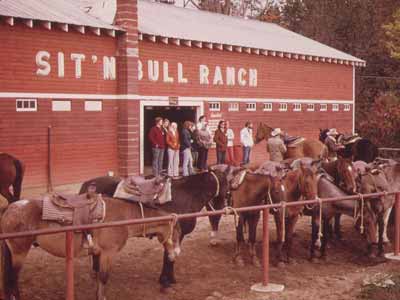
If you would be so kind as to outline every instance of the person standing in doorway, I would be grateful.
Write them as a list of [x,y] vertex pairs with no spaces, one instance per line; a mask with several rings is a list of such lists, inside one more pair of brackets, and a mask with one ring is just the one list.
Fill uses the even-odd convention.
[[201,171],[205,171],[207,170],[208,150],[211,146],[212,142],[212,138],[208,127],[206,123],[200,130],[196,130],[196,138],[198,146],[198,167]]
[[[169,129],[170,123],[169,119],[165,118],[164,118],[162,126],[163,131],[164,131],[165,142],[166,144],[166,140]],[[167,170],[168,168],[169,162],[168,164],[169,159],[168,154],[168,147],[166,147],[164,153],[163,163],[162,168],[163,170]]]
[[284,154],[286,153],[287,149],[281,137],[282,136],[282,132],[280,128],[276,128],[271,132],[271,136],[272,137],[267,140],[267,151],[269,152],[271,161],[281,162],[284,158]]
[[179,134],[177,128],[177,123],[173,122],[172,122],[170,126],[166,135],[166,140],[168,151],[168,176],[173,177],[178,177],[179,175],[179,157],[180,143]]
[[196,125],[196,129],[199,130],[203,129],[206,126],[207,122],[206,117],[203,115],[199,117],[198,122]]
[[191,149],[192,145],[192,134],[191,129],[194,125],[193,123],[189,121],[185,121],[183,125],[183,129],[181,135],[181,149],[183,153],[183,162],[182,166],[183,172],[183,176],[187,176],[192,175],[194,174],[193,165],[193,161]]
[[234,145],[234,133],[232,129],[231,130],[229,121],[226,121],[225,124],[226,128],[227,144],[227,163],[233,165],[235,164],[234,153],[233,147]]
[[243,149],[243,160],[242,164],[247,164],[250,162],[250,158],[251,148],[252,148],[254,144],[253,135],[253,130],[252,132],[253,124],[249,121],[245,123],[245,127],[240,131],[240,139]]
[[225,164],[226,153],[228,140],[226,133],[226,126],[225,122],[221,120],[218,125],[218,127],[214,134],[214,141],[216,144],[216,148],[217,164]]
[[155,125],[151,128],[149,133],[148,138],[152,146],[153,162],[152,160],[153,175],[158,176],[161,174],[164,154],[165,148],[165,133],[162,127],[163,119],[158,116],[155,120]]
[[192,122],[190,122],[189,133],[190,131],[191,143],[191,149],[193,161],[193,167],[197,166],[198,158],[198,147],[197,140],[196,135],[197,137],[197,132],[196,125]]

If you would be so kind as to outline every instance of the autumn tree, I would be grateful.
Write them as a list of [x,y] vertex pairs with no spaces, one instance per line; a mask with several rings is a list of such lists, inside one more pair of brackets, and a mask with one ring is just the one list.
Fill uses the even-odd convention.
[[393,15],[393,21],[383,26],[387,39],[385,42],[386,46],[389,50],[392,57],[396,59],[400,59],[400,8],[396,10],[396,11]]

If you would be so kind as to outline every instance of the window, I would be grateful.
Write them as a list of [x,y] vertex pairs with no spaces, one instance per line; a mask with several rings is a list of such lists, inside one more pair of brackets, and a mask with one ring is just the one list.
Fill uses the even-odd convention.
[[16,111],[23,112],[21,111],[30,112],[37,111],[37,99],[16,99]]
[[320,104],[320,111],[327,111],[327,104]]
[[220,102],[210,102],[209,105],[209,110],[212,111],[220,111]]
[[344,104],[344,111],[350,111],[351,109],[351,105],[349,104]]
[[235,102],[236,103],[229,103],[229,105],[228,110],[231,111],[239,111],[239,103]]
[[249,111],[256,111],[256,103],[246,103],[246,110]]
[[307,103],[307,111],[314,111],[315,109],[315,105],[313,103],[309,103],[308,105]]
[[102,101],[85,101],[85,111],[102,111]]
[[339,111],[339,104],[332,104],[332,111]]
[[295,103],[293,107],[293,111],[301,111],[302,110],[302,106],[301,103]]
[[272,103],[264,103],[263,106],[263,111],[272,111],[273,109]]
[[71,101],[67,100],[66,101],[62,100],[56,100],[52,101],[52,111],[71,111]]
[[279,106],[279,111],[287,111],[287,103],[280,103]]

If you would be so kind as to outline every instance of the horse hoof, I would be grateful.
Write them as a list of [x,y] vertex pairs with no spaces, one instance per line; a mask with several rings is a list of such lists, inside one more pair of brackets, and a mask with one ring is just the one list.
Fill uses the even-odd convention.
[[211,238],[209,242],[210,246],[216,246],[220,243],[219,242],[217,239],[213,238],[212,240]]
[[257,257],[253,257],[252,260],[252,264],[256,267],[261,267],[261,265],[260,261]]
[[279,263],[278,261],[277,267],[280,268],[284,268],[285,267],[285,263],[281,261]]
[[327,256],[325,255],[324,255],[320,257],[320,261],[321,260],[325,262],[329,261],[328,260]]
[[368,258],[372,259],[376,258],[376,254],[372,252],[368,254]]
[[313,263],[318,263],[318,259],[316,257],[312,257],[311,259],[310,257],[310,262]]
[[294,266],[298,265],[298,262],[296,260],[292,259],[290,259],[289,261],[288,259],[288,264]]
[[235,264],[240,267],[244,267],[245,263],[244,265],[244,261],[242,257],[238,256],[234,259]]
[[163,294],[172,294],[174,293],[174,289],[170,286],[163,286],[160,288],[160,292]]

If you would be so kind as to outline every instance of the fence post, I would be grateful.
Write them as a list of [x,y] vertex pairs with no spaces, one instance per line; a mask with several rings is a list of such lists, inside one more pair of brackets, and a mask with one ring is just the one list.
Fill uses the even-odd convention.
[[74,300],[74,267],[73,263],[74,255],[74,233],[71,231],[67,231],[66,234],[66,300]]
[[269,208],[265,208],[263,211],[263,251],[262,249],[263,256],[262,263],[263,269],[263,281],[260,283],[254,284],[251,288],[252,291],[261,292],[280,292],[284,290],[284,285],[276,284],[269,283]]
[[395,227],[394,248],[394,253],[389,253],[384,256],[388,259],[396,260],[400,260],[399,252],[400,252],[400,202],[400,193],[396,193],[395,198],[395,207],[394,205],[395,213]]

